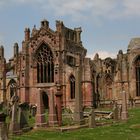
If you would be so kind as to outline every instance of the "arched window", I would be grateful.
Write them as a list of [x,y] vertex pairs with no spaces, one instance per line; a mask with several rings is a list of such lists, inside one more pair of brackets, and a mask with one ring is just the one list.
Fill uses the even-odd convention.
[[69,79],[70,81],[70,95],[71,99],[74,99],[75,97],[75,78],[72,74]]
[[54,67],[53,56],[52,52],[49,47],[45,44],[42,44],[39,48],[36,53],[37,65],[37,82],[40,83],[50,83],[54,82]]
[[136,74],[135,72],[136,76],[136,96],[140,96],[140,57],[139,55],[135,62],[135,68]]
[[10,91],[10,98],[12,98],[13,94],[14,96],[16,91],[17,93],[17,85],[14,79],[11,79],[8,85],[9,85]]
[[108,99],[112,99],[112,81],[113,83],[111,76],[107,74],[105,77],[105,88],[106,96],[105,94],[106,97],[104,98]]

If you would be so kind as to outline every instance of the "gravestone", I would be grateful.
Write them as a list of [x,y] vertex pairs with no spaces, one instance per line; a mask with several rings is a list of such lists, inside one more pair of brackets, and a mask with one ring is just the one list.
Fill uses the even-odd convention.
[[121,119],[122,111],[122,105],[118,105],[118,119]]
[[24,129],[22,130],[26,129],[29,130],[28,119],[28,113],[29,105],[26,103],[23,103],[19,104],[19,123],[20,129]]
[[5,122],[6,116],[4,113],[0,113],[0,140],[8,140],[8,133],[7,126]]
[[128,119],[128,115],[127,104],[126,93],[123,89],[122,94],[122,115],[121,113],[122,120],[127,120]]
[[95,117],[95,113],[93,108],[93,106],[89,115],[89,128],[95,128],[96,126]]
[[9,128],[12,133],[19,133],[20,128],[19,130],[18,116],[18,103],[19,97],[14,95],[11,100],[12,104],[12,115],[10,124],[10,128]]
[[118,116],[119,110],[118,109],[117,102],[114,102],[113,113],[113,118],[115,121],[119,120]]

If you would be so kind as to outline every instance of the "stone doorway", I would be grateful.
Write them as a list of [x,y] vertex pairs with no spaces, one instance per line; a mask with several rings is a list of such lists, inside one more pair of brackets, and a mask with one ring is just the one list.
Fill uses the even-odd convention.
[[54,96],[54,90],[52,89],[48,89],[46,92],[46,90],[44,91],[43,89],[39,89],[37,95],[36,93],[37,97],[36,96],[37,100],[37,107],[36,122],[36,126],[39,127],[46,126],[50,125],[48,126],[53,126],[57,124],[58,124],[56,112],[56,110]]
[[44,108],[45,118],[46,123],[48,124],[48,120],[49,112],[49,98],[47,93],[43,91],[42,94],[42,100]]
[[48,96],[46,92],[43,92],[42,95],[43,103],[45,110],[48,109],[49,109],[49,100]]

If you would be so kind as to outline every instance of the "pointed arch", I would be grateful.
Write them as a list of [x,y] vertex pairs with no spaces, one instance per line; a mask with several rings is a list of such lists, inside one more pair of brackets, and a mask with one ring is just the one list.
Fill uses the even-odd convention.
[[35,56],[37,63],[37,82],[40,83],[50,83],[54,82],[54,61],[53,54],[50,48],[47,44],[44,43],[43,42],[37,50]]
[[106,74],[104,78],[105,86],[105,98],[108,99],[112,99],[112,87],[113,81],[111,75],[107,74]]
[[15,92],[18,92],[16,91],[17,89],[17,84],[15,80],[13,79],[11,79],[8,84],[9,90],[9,96],[11,99],[13,95],[14,97]]
[[69,78],[70,86],[70,97],[71,99],[75,99],[75,77],[72,75],[71,74]]
[[140,96],[140,56],[136,56],[138,57],[136,58],[134,63],[135,69],[136,83],[136,96]]

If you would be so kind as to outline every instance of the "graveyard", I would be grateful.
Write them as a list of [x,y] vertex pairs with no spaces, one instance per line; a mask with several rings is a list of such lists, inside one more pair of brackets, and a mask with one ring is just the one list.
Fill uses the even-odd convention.
[[[15,89],[10,101],[8,104],[3,103],[1,104],[0,125],[0,136],[2,140],[15,139],[48,139],[48,133],[52,133],[51,137],[54,137],[54,139],[61,139],[61,134],[64,139],[69,135],[69,139],[76,139],[74,138],[80,139],[80,137],[91,139],[93,134],[90,136],[91,131],[96,131],[101,129],[101,133],[108,133],[111,131],[116,131],[112,129],[117,129],[128,133],[131,129],[139,127],[139,119],[137,119],[140,111],[133,105],[127,103],[126,93],[123,87],[122,90],[122,101],[119,105],[114,99],[108,108],[106,106],[99,104],[95,107],[94,105],[84,108],[82,102],[82,98],[81,89],[77,81],[76,86],[75,102],[74,109],[62,108],[62,106],[59,106],[59,111],[58,113],[54,104],[54,97],[52,93],[48,101],[53,103],[47,109],[43,104],[42,99],[43,98],[42,94],[38,94],[38,100],[36,106],[31,105],[27,102],[21,103]],[[79,75],[79,69],[77,69],[76,77],[77,77],[78,82],[80,78]],[[55,96],[60,96],[59,88],[58,86],[58,91]],[[128,114],[128,109],[130,109],[130,114]],[[137,124],[133,123],[138,120]],[[97,137],[102,136],[100,133]],[[60,100],[58,105],[61,105]],[[39,135],[34,138],[37,134]],[[83,132],[88,131],[90,132]],[[124,132],[119,132],[122,133]]]
[[122,121],[112,122],[111,124],[99,126],[96,126],[96,128],[89,128],[87,127],[74,130],[65,131],[63,132],[56,129],[46,128],[36,129],[29,132],[25,133],[21,135],[15,136],[10,137],[11,140],[39,140],[66,140],[64,139],[73,140],[85,140],[83,139],[92,140],[103,140],[101,139],[108,140],[119,140],[117,139],[124,140],[138,140],[140,139],[140,135],[139,131],[140,127],[140,118],[139,120],[140,113],[140,109],[138,108],[132,108],[134,109],[129,109],[129,117],[127,121],[127,122]]
[[[1,105],[0,122],[0,136],[2,140],[9,140],[7,139],[16,140],[38,140],[36,139],[45,140],[53,139],[60,140],[58,139],[78,140],[85,139],[92,140],[97,139],[99,140],[104,138],[106,140],[114,140],[121,139],[126,140],[130,139],[131,140],[135,140],[140,138],[139,130],[140,126],[140,118],[139,120],[140,112],[140,108],[132,106],[128,106],[126,100],[126,95],[123,91],[122,98],[122,104],[120,105],[114,101],[112,105],[108,108],[101,106],[97,108],[92,107],[79,111],[76,107],[76,114],[70,110],[66,109],[62,109],[62,121],[61,125],[57,124],[50,126],[48,122],[49,117],[48,114],[48,109],[45,110],[45,119],[44,117],[46,123],[41,126],[39,126],[36,120],[37,107],[31,106],[27,103],[20,103],[17,96],[13,96],[10,107],[4,106],[6,105]],[[82,104],[80,102],[79,107],[82,107]],[[79,119],[76,119],[78,115]]]

